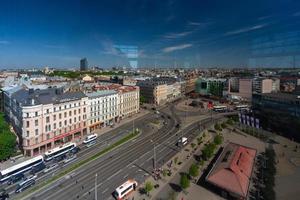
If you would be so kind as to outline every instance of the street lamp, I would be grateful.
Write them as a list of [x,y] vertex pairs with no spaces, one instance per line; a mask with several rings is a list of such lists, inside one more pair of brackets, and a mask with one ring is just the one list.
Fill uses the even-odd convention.
[[97,172],[95,175],[95,200],[97,200],[97,195],[98,197],[97,192]]

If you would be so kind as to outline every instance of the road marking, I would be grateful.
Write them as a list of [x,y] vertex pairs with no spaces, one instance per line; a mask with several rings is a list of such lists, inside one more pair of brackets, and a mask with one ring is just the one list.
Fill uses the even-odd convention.
[[129,176],[129,174],[127,174],[123,177],[124,179]]
[[147,162],[152,159],[154,158],[151,157],[147,159],[146,162]]
[[109,190],[109,188],[106,188],[103,192],[102,190],[102,194],[103,194]]

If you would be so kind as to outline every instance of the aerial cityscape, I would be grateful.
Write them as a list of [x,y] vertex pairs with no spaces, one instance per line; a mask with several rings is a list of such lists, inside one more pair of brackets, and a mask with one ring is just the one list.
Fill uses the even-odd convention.
[[194,0],[109,0],[27,0],[0,0],[0,17],[0,200],[12,199],[21,200],[231,200],[298,200],[300,193],[300,2],[295,0],[210,1]]

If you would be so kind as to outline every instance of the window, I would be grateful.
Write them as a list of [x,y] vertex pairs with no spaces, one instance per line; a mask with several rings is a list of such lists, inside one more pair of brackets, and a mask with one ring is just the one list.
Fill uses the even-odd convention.
[[48,125],[48,131],[51,131],[51,125]]
[[65,120],[64,123],[64,125],[67,125],[67,120]]
[[67,115],[67,112],[64,112],[64,116],[66,119]]
[[59,127],[63,126],[62,125],[62,122],[59,122]]
[[62,116],[60,112],[59,114],[59,118],[60,120]]
[[28,121],[26,121],[26,127],[28,128],[30,126],[30,122]]
[[35,116],[37,117],[38,116],[38,112],[35,112]]
[[48,115],[46,118],[46,123],[49,123],[50,121],[50,119]]
[[29,117],[29,113],[26,113],[26,117],[28,118]]
[[84,114],[86,112],[86,108],[84,108],[83,110]]
[[49,114],[49,109],[48,110],[47,108],[46,113]]
[[56,118],[56,115],[53,115],[53,119],[55,122]]
[[76,117],[74,117],[74,124],[76,121]]
[[37,137],[38,133],[38,129],[35,129],[35,134]]
[[30,143],[30,140],[27,140],[27,144],[29,147]]
[[76,110],[74,110],[74,115],[76,115]]
[[54,107],[54,112],[56,112],[56,107]]
[[67,105],[65,105],[64,108],[67,109]]
[[26,137],[29,137],[29,131],[26,131]]
[[46,134],[48,135],[46,136],[48,141],[50,138],[50,134]]
[[35,126],[38,126],[38,120],[35,120]]
[[78,118],[79,122],[81,120],[81,116],[79,116]]
[[56,129],[56,123],[54,123],[53,126],[54,129]]
[[45,125],[45,132],[48,132],[48,125]]
[[38,138],[35,138],[35,144],[38,144]]
[[72,112],[70,110],[69,112],[69,116],[72,116]]
[[69,123],[72,124],[72,119],[69,119]]
[[81,113],[81,109],[78,109],[78,113],[80,114]]

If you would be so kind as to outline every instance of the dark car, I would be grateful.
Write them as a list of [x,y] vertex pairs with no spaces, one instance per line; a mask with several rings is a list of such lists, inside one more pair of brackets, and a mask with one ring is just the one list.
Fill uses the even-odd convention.
[[69,152],[73,154],[74,154],[78,153],[81,149],[78,147],[76,147]]
[[24,179],[25,175],[24,177],[24,174],[17,174],[15,175],[10,178],[9,179],[7,183],[9,185],[13,184]]
[[43,162],[42,164],[40,164],[36,166],[32,167],[31,171],[30,172],[31,174],[35,174],[43,170],[46,166]]
[[59,156],[54,158],[55,163],[56,162],[59,162],[65,159],[67,157],[65,155],[61,155]]
[[0,189],[0,200],[5,200],[9,198],[9,195],[5,189]]
[[18,185],[15,191],[15,193],[19,193],[25,190],[35,184],[35,180],[33,179],[30,179],[26,180],[23,182],[19,184]]

